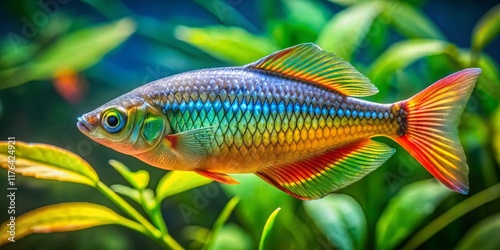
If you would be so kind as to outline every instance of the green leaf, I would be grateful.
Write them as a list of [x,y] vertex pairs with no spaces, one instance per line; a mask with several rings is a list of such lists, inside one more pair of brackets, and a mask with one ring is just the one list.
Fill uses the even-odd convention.
[[[36,178],[78,183],[94,186],[98,183],[99,178],[96,172],[87,162],[77,155],[67,150],[50,145],[44,144],[30,143],[30,144],[18,141],[14,145],[6,141],[0,142],[0,167],[25,176],[32,176]],[[13,156],[15,156],[15,164],[10,164]]]
[[263,250],[268,238],[269,238],[270,232],[274,224],[274,222],[278,213],[281,209],[279,206],[277,209],[273,211],[267,220],[265,225],[263,229],[259,245],[259,250]]
[[[419,231],[413,234],[412,235],[400,249],[416,249],[423,243],[451,223],[471,211],[483,205],[496,199],[500,198],[500,183],[496,183],[495,185],[487,188],[455,205],[435,219],[427,224]],[[418,204],[419,207],[422,204]]]
[[472,42],[472,46],[474,50],[479,51],[481,50],[497,36],[500,32],[500,3],[490,10],[484,15],[481,18],[477,23],[474,29],[473,33]]
[[391,23],[398,32],[405,36],[409,38],[425,38],[441,40],[445,40],[444,36],[434,23],[421,11],[417,9],[410,4],[403,1],[385,1],[385,14]]
[[144,170],[140,170],[136,172],[133,172],[128,169],[124,164],[118,161],[114,160],[109,160],[109,164],[123,176],[135,189],[142,190],[146,188],[149,183],[149,181],[150,177],[148,172]]
[[278,50],[278,48],[267,38],[250,33],[243,29],[237,27],[211,26],[203,28],[192,28],[184,26],[178,26],[175,30],[175,37],[180,40],[188,43],[194,46],[216,58],[223,60],[231,64],[240,65],[255,61],[269,54]]
[[222,250],[245,249],[253,249],[252,245],[252,241],[249,235],[242,228],[235,224],[229,223],[223,226],[220,230],[217,237],[214,242],[213,249]]
[[458,55],[458,50],[454,45],[438,40],[414,39],[415,40],[402,41],[393,45],[382,54],[370,67],[368,75],[372,82],[379,87],[380,92],[383,92],[382,88],[388,88],[388,83],[391,76],[393,76],[396,71],[404,68],[419,59],[427,56],[439,54],[449,54],[453,56]]
[[256,30],[253,24],[244,17],[235,7],[241,2],[236,1],[230,2],[228,5],[227,1],[219,0],[195,0],[195,2],[202,6],[210,12],[224,24],[227,26],[236,26],[244,28],[248,30]]
[[[296,212],[296,207],[299,200],[285,193],[266,182],[255,175],[247,174],[238,175],[238,180],[241,183],[237,185],[220,185],[229,197],[236,196],[240,197],[240,204],[237,209],[236,214],[237,218],[244,223],[256,240],[262,234],[262,230],[266,223],[269,216],[277,207],[281,207],[279,219],[277,218],[280,223],[279,229],[289,229],[287,234],[291,236],[288,240],[289,244],[295,245],[297,249],[306,249],[310,246],[308,239],[313,237],[306,228],[307,228],[300,217]],[[304,230],[291,230],[299,228]],[[281,230],[280,233],[285,233]]]
[[350,60],[352,55],[354,52],[365,38],[373,22],[383,9],[381,2],[376,1],[354,5],[336,14],[326,25],[321,32],[316,42],[322,49],[332,52],[346,60]]
[[494,154],[493,152],[493,154],[496,159],[497,162],[500,166],[500,108],[499,106],[491,119],[491,121],[494,133],[493,134],[493,140],[492,138]]
[[299,23],[313,30],[318,30],[322,28],[327,21],[328,16],[329,17],[328,12],[326,12],[326,8],[320,4],[320,2],[304,0],[294,0],[292,1],[284,1],[283,4],[287,13],[287,17],[289,22],[294,22]]
[[204,177],[194,172],[188,171],[170,171],[161,178],[156,189],[156,194],[158,203],[167,197],[195,188],[211,183],[212,181],[211,179]]
[[[229,197],[236,196],[241,197],[240,205],[237,209],[237,215],[239,220],[249,227],[253,235],[256,237],[260,235],[269,215],[278,207],[282,207],[280,218],[294,218],[287,220],[282,220],[283,226],[290,228],[297,227],[296,222],[300,220],[294,212],[297,200],[291,196],[272,186],[255,175],[244,174],[237,177],[241,184],[235,185],[220,185]],[[291,230],[293,236],[297,242],[298,248],[302,249],[307,247],[303,234],[296,230]],[[263,198],[265,194],[265,199]]]
[[464,68],[469,67],[478,67],[482,69],[482,72],[478,80],[475,91],[477,96],[481,98],[481,105],[483,109],[486,109],[487,113],[490,114],[495,110],[500,99],[500,79],[499,68],[497,64],[494,59],[487,54],[483,53],[474,53],[470,50],[464,49],[460,51],[458,59],[460,66]]
[[207,243],[203,249],[214,249],[213,247],[215,240],[217,237],[218,233],[227,220],[238,203],[239,202],[239,198],[237,197],[233,197],[226,205],[223,209],[216,221],[208,238]]
[[340,249],[363,249],[366,238],[366,220],[362,208],[354,199],[347,195],[341,194],[332,194],[321,199],[310,201],[306,201],[303,203],[306,211],[320,229],[325,235],[331,243]]
[[439,183],[434,180],[426,180],[416,182],[406,186],[394,197],[390,200],[379,219],[376,226],[376,241],[378,249],[391,249],[395,248],[407,237],[414,232],[423,220],[434,212],[435,208],[452,192]]
[[500,238],[498,237],[500,234],[500,214],[497,214],[484,219],[472,227],[460,241],[455,248],[458,250],[477,249],[486,250],[495,250],[500,248]]
[[12,67],[16,65],[26,61],[33,57],[35,53],[39,50],[39,45],[34,43],[20,43],[14,44],[15,42],[9,40],[15,38],[9,38],[9,36],[18,36],[12,33],[7,35],[7,39],[3,40],[0,44],[0,68]]
[[[115,224],[124,226],[146,234],[145,229],[142,225],[123,217],[119,215],[109,208],[96,204],[81,202],[74,202],[70,203],[64,203],[42,207],[16,217],[15,222],[15,239],[16,241],[34,233],[42,233],[63,232],[79,230],[102,225]],[[11,234],[5,233],[10,230],[9,221],[5,221],[0,227],[2,233],[0,236],[0,246],[9,242],[8,238]]]
[[75,31],[61,38],[52,46],[46,49],[43,54],[35,58],[30,62],[19,67],[0,72],[0,75],[11,76],[0,84],[0,89],[11,87],[33,80],[38,80],[51,79],[59,73],[66,70],[70,70],[78,72],[86,69],[98,63],[101,58],[119,45],[129,37],[135,30],[135,24],[130,18],[124,18],[117,21]]
[[366,1],[367,0],[328,0],[331,2],[341,6],[347,6],[352,5]]

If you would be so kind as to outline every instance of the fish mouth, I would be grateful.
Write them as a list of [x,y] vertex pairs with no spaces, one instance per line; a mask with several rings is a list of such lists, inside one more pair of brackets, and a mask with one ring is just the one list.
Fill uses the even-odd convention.
[[92,132],[93,128],[93,126],[89,123],[87,121],[84,117],[83,115],[77,118],[78,122],[77,121],[77,126],[80,131],[85,134],[90,134]]

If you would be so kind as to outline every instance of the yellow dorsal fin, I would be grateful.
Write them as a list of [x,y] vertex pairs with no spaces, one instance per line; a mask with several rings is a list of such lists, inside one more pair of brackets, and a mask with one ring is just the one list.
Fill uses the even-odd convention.
[[246,65],[246,67],[259,69],[276,73],[299,80],[321,85],[345,95],[350,96],[371,96],[379,91],[367,78],[354,68],[351,64],[339,57],[333,54],[323,50],[318,46],[312,43],[304,43],[274,53],[253,63]]

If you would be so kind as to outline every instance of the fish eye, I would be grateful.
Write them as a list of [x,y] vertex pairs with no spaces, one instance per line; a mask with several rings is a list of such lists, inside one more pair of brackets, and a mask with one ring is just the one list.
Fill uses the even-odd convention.
[[102,123],[103,127],[109,132],[112,133],[117,133],[121,131],[125,124],[125,116],[119,111],[115,109],[111,109],[107,111],[106,111],[103,116]]

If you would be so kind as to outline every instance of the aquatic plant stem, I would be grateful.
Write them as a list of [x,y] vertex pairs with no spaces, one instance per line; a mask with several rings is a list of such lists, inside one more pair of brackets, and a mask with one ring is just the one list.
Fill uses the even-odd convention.
[[161,205],[159,204],[155,204],[154,208],[152,210],[148,210],[149,215],[151,218],[154,224],[159,228],[163,235],[164,234],[168,234],[168,229],[161,213]]
[[97,189],[117,205],[126,213],[134,219],[145,227],[148,233],[148,236],[154,239],[162,245],[162,246],[171,248],[172,249],[183,249],[169,234],[162,235],[161,231],[155,227],[135,209],[122,198],[106,185],[99,181],[96,186]]
[[402,248],[404,250],[411,249],[415,249],[431,237],[436,233],[461,216],[486,203],[496,199],[500,197],[500,183],[499,183],[484,190],[465,200],[454,206],[423,228],[408,241]]

